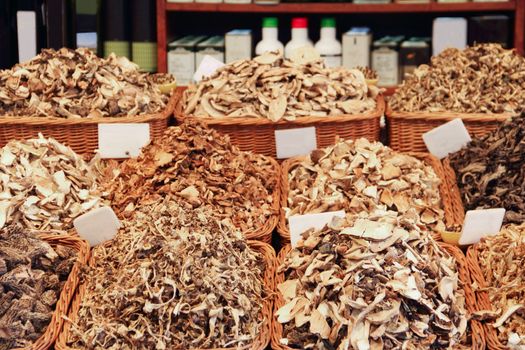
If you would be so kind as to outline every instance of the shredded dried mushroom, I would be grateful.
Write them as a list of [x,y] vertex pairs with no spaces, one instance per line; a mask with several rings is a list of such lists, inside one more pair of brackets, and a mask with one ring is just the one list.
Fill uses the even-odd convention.
[[175,81],[171,75],[153,75],[140,72],[138,66],[124,57],[118,57],[112,54],[106,59],[99,58],[91,50],[84,48],[74,50],[63,48],[57,51],[48,48],[29,61],[15,65],[12,69],[0,71],[0,116],[21,116],[34,117],[47,116],[67,118],[130,116],[160,112],[166,107],[169,96],[160,93],[159,84]]
[[102,194],[98,189],[97,181],[99,161],[96,157],[89,164],[68,147],[51,138],[46,139],[41,134],[39,138],[22,141],[12,141],[0,149],[0,228],[6,224],[17,222],[24,227],[41,230],[48,229],[67,229],[71,224],[73,219],[81,214],[102,204]]
[[369,214],[335,219],[326,227],[318,231],[310,230],[305,232],[295,248],[288,253],[278,272],[285,274],[285,281],[276,287],[284,298],[284,304],[276,313],[279,322],[283,324],[284,332],[280,342],[296,349],[336,350],[393,349],[446,349],[457,348],[465,339],[467,327],[467,316],[464,292],[461,288],[454,258],[448,255],[427,233],[420,230],[411,220],[395,213],[378,210]]
[[392,110],[409,112],[422,111],[436,112],[447,111],[470,113],[504,113],[519,114],[525,105],[525,58],[513,50],[506,50],[498,44],[480,44],[463,50],[453,49],[447,49],[437,56],[433,57],[430,65],[421,65],[415,71],[396,91],[389,101]]
[[17,226],[10,226],[0,230],[0,349],[28,348],[46,331],[63,287],[68,277],[75,260],[75,251],[69,247],[59,246],[53,248],[43,240]]
[[504,223],[525,223],[525,117],[514,117],[513,120],[503,123],[497,130],[482,137],[473,139],[466,147],[450,156],[450,162],[456,173],[456,178],[465,209],[470,210],[475,209],[504,207],[506,211]]
[[110,186],[109,190],[114,208],[125,216],[132,215],[135,206],[146,200],[154,201],[169,194],[173,194],[189,208],[194,208],[204,205],[212,205],[213,214],[221,219],[228,218],[243,232],[260,228],[270,217],[275,214],[273,194],[277,189],[277,168],[268,157],[240,151],[230,143],[229,139],[197,122],[191,121],[168,129],[163,136],[144,148],[138,158],[125,161],[118,170],[119,174]]
[[439,229],[444,229],[443,216],[439,187],[440,181],[432,167],[411,156],[396,152],[378,142],[371,142],[363,138],[357,140],[339,141],[333,146],[313,151],[307,159],[296,166],[292,166],[288,174],[289,189],[288,196],[288,207],[284,209],[287,218],[293,215],[343,210],[347,213],[370,212],[377,208],[397,211],[412,219],[416,224],[431,225]]
[[239,60],[220,68],[212,77],[203,80],[197,85],[190,86],[185,92],[183,98],[184,112],[198,117],[225,118],[242,117],[266,118],[274,122],[284,119],[290,121],[304,116],[322,117],[332,115],[365,113],[376,108],[375,99],[380,90],[375,86],[368,85],[364,74],[359,69],[326,68],[322,60],[318,60],[304,64],[283,58],[280,53],[267,53],[250,60]]
[[491,325],[497,329],[499,341],[513,349],[519,350],[525,348],[525,225],[518,226],[509,225],[497,235],[484,238],[480,243],[474,246],[478,253],[478,260],[487,285],[485,289],[489,294],[492,310],[482,310],[474,315],[486,320],[491,320]]
[[123,222],[123,227],[109,244],[96,247],[93,251],[94,262],[83,277],[86,289],[78,316],[78,321],[73,325],[69,345],[77,349],[170,349],[179,350],[235,347],[250,344],[258,335],[263,319],[261,312],[264,298],[267,294],[262,281],[265,265],[261,255],[251,250],[240,233],[224,222],[220,222],[207,215],[213,209],[204,207],[193,210],[184,209],[169,197],[156,204],[139,208],[132,220]]

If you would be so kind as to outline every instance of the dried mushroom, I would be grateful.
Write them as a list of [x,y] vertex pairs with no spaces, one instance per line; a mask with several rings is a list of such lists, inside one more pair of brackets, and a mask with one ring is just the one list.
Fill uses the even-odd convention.
[[75,261],[75,253],[73,249],[59,245],[54,249],[46,242],[18,226],[10,226],[0,230],[0,350],[30,347],[47,329],[63,286]]
[[389,104],[392,110],[409,112],[420,111],[436,112],[449,111],[468,113],[504,113],[519,114],[525,105],[525,58],[513,50],[506,50],[498,44],[480,44],[463,50],[453,49],[448,49],[431,59],[431,65],[420,65],[409,78],[399,87],[391,98]]
[[289,191],[288,196],[288,207],[284,208],[287,218],[293,215],[343,210],[347,213],[371,212],[376,209],[393,210],[413,219],[415,223],[444,229],[443,214],[439,189],[440,181],[432,167],[411,156],[396,152],[378,142],[371,142],[363,138],[357,140],[339,141],[333,146],[313,151],[305,161],[291,167],[288,174]]
[[169,96],[161,93],[159,89],[160,85],[175,80],[169,75],[153,75],[140,72],[138,66],[124,57],[118,57],[112,54],[106,59],[99,58],[91,50],[84,48],[74,50],[63,48],[57,51],[48,48],[29,61],[15,65],[12,69],[0,71],[0,115],[35,117],[47,116],[65,118],[89,118],[139,115],[159,112],[166,107]]
[[213,208],[184,209],[169,197],[153,205],[138,208],[132,220],[123,222],[123,227],[109,244],[96,247],[93,251],[94,263],[87,270],[83,278],[86,287],[76,322],[72,324],[72,331],[68,345],[76,349],[173,349],[178,350],[241,347],[251,343],[257,338],[264,318],[262,312],[263,299],[268,295],[263,285],[264,261],[261,255],[251,250],[240,233],[227,224],[208,216]]
[[46,139],[40,134],[39,138],[22,141],[12,141],[0,149],[0,228],[12,222],[20,223],[24,227],[41,230],[48,229],[67,229],[71,224],[73,219],[81,214],[102,204],[101,194],[98,190],[97,177],[100,173],[96,171],[99,161],[95,157],[90,165],[68,147],[51,138]]
[[356,114],[368,112],[375,109],[376,105],[375,99],[380,90],[375,85],[368,86],[364,73],[357,69],[350,70],[343,68],[326,68],[322,60],[318,60],[304,64],[283,58],[281,54],[275,52],[261,55],[251,60],[239,60],[220,68],[215,74],[196,85],[190,86],[185,92],[183,98],[184,113],[198,117],[225,118],[242,117],[265,118],[275,122],[283,119],[288,121],[307,116],[320,117],[347,114]]
[[509,225],[497,235],[484,238],[481,242],[473,247],[478,253],[478,262],[486,283],[487,288],[482,289],[487,292],[492,306],[492,310],[483,310],[478,312],[478,316],[486,316],[490,321],[491,326],[497,329],[498,339],[502,344],[506,344],[510,349],[525,349],[525,225],[518,226]]
[[296,349],[336,350],[393,349],[446,349],[457,348],[465,340],[467,321],[464,292],[461,288],[454,258],[449,255],[425,232],[421,231],[411,220],[395,213],[378,210],[368,215],[352,216],[345,219],[336,218],[328,226],[318,231],[310,230],[305,232],[295,248],[288,253],[277,273],[284,273],[285,281],[276,287],[284,299],[284,305],[278,309],[275,315],[284,328],[281,343]]
[[204,205],[211,205],[214,215],[221,219],[228,218],[243,232],[260,228],[271,216],[275,215],[273,194],[277,189],[277,170],[268,157],[240,151],[225,137],[199,123],[191,121],[168,129],[163,136],[142,149],[141,155],[136,159],[131,159],[122,163],[117,177],[110,186],[108,191],[111,195],[112,203],[116,210],[125,216],[132,215],[135,206],[146,200],[154,201],[169,194],[175,195],[187,208],[195,208]]
[[480,138],[475,138],[466,147],[450,156],[450,163],[456,173],[456,178],[465,209],[470,210],[475,209],[503,207],[507,210],[504,222],[519,224],[525,222],[525,118],[518,117],[504,123],[495,131]]

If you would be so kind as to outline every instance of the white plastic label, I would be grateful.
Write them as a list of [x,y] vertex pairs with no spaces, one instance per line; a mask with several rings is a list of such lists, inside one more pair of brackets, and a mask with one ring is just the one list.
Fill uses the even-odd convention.
[[275,130],[275,138],[277,158],[286,158],[308,154],[317,148],[316,131],[315,127],[307,127],[305,128],[288,129],[280,130]]
[[425,144],[430,153],[440,159],[445,158],[448,154],[456,152],[466,145],[472,140],[462,120],[457,118],[425,133],[422,136]]
[[150,128],[148,123],[116,123],[114,124],[98,124],[98,147],[101,158],[123,158],[136,157],[139,155],[141,148],[150,142]]
[[334,217],[345,218],[345,210],[340,210],[342,211],[337,211],[321,213],[300,215],[296,215],[292,216],[288,219],[289,223],[290,236],[292,248],[293,246],[294,248],[301,238],[301,234],[308,230],[312,228],[317,229],[322,229],[326,225],[331,222]]
[[113,210],[109,207],[105,206],[105,207],[98,208],[91,211],[76,218],[73,222],[73,224],[80,237],[86,239],[92,247],[111,239],[115,236],[121,226],[120,222]]
[[215,71],[225,65],[224,63],[209,55],[205,55],[202,60],[194,75],[193,74],[193,78],[197,83],[204,78],[213,75]]
[[462,233],[458,243],[462,245],[474,244],[480,241],[481,238],[492,235],[498,234],[501,228],[503,221],[506,212],[504,208],[495,208],[491,209],[471,210],[466,212]]

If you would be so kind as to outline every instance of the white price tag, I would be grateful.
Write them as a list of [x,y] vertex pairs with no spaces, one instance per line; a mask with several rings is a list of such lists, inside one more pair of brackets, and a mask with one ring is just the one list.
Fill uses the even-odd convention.
[[115,236],[121,226],[120,222],[113,210],[109,207],[105,206],[105,207],[98,208],[91,211],[76,218],[73,222],[74,227],[80,236],[88,241],[92,247],[111,239]]
[[445,158],[448,154],[457,152],[471,141],[471,138],[462,120],[457,118],[425,133],[422,136],[425,144],[430,153],[440,159]]
[[301,234],[308,230],[312,228],[317,229],[321,229],[329,223],[331,222],[334,217],[345,218],[345,213],[344,209],[339,211],[328,212],[322,213],[299,215],[295,215],[288,218],[289,226],[291,243],[292,247],[295,247],[297,243],[301,238]]
[[209,55],[205,55],[202,60],[199,66],[193,76],[193,78],[197,83],[204,78],[213,75],[215,71],[225,65],[224,63]]
[[114,124],[98,124],[98,147],[101,158],[123,158],[136,157],[139,155],[141,148],[150,142],[150,127],[148,123],[116,123]]
[[317,149],[316,132],[315,127],[307,127],[305,128],[288,129],[280,130],[275,130],[275,138],[277,158],[287,158],[297,156],[305,155],[316,149]]
[[506,210],[503,208],[495,208],[493,209],[489,209],[471,210],[466,212],[463,228],[459,242],[460,245],[465,245],[474,244],[480,241],[481,238],[499,233],[502,225]]

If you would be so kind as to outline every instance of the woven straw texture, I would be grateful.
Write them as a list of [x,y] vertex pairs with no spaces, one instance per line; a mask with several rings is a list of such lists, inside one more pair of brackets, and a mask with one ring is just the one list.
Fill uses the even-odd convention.
[[69,247],[75,250],[77,254],[76,261],[65,284],[58,300],[51,320],[44,334],[29,347],[23,349],[25,350],[43,350],[51,348],[58,336],[64,322],[63,317],[67,314],[69,306],[78,285],[80,268],[87,263],[89,256],[89,246],[87,242],[77,237],[68,235],[44,234],[38,236],[52,246],[56,246],[60,245]]
[[[257,339],[252,344],[242,347],[219,348],[201,349],[193,349],[196,350],[264,350],[270,342],[271,336],[271,328],[273,304],[273,292],[275,289],[275,266],[276,257],[274,249],[268,244],[258,241],[249,240],[247,242],[250,248],[262,254],[264,260],[266,265],[266,269],[264,275],[264,285],[268,295],[264,302],[261,316],[264,318],[263,324]],[[86,286],[82,284],[77,292],[69,310],[68,317],[71,322],[76,322],[82,299]],[[68,346],[67,343],[70,333],[71,323],[66,321],[55,345],[55,349],[60,350],[71,350],[75,349]],[[93,255],[90,260],[90,266],[94,263]]]
[[449,158],[445,158],[442,162],[445,179],[447,185],[453,211],[455,223],[457,225],[463,225],[465,216],[465,211],[460,191],[456,181],[456,176],[455,172],[450,163]]
[[[449,195],[449,185],[445,178],[444,170],[439,160],[435,157],[428,153],[419,153],[413,152],[408,154],[415,157],[432,166],[441,183],[439,187],[444,215],[445,223],[448,227],[456,224],[456,221],[454,211],[454,206]],[[303,161],[308,158],[303,156],[286,159],[281,165],[281,177],[280,181],[281,191],[281,208],[277,230],[281,239],[285,242],[290,242],[290,234],[287,220],[283,208],[288,206],[287,200],[288,198],[289,190],[288,173]],[[435,238],[440,237],[439,233],[436,233]]]
[[[475,299],[474,294],[471,288],[471,281],[466,259],[464,255],[459,248],[442,242],[438,242],[439,245],[456,259],[461,285],[465,291],[467,310],[469,312],[475,311]],[[276,286],[285,281],[284,273],[278,273],[278,267],[284,262],[286,255],[291,251],[291,245],[286,245],[279,253],[277,257],[276,267],[274,313],[284,305],[284,300]],[[479,322],[475,321],[471,321],[466,344],[464,344],[472,349],[479,350],[485,349],[485,342],[482,328]],[[280,344],[280,340],[283,336],[283,326],[278,322],[275,316],[272,319],[272,337],[271,342],[273,350],[293,350],[290,347]]]
[[72,148],[76,153],[83,154],[92,154],[98,147],[98,124],[103,123],[109,123],[113,124],[124,123],[149,123],[150,127],[150,138],[152,139],[160,137],[168,126],[169,121],[172,115],[176,104],[181,95],[181,92],[174,92],[171,97],[165,110],[159,113],[139,116],[119,117],[85,118],[70,119],[54,117],[20,117],[4,116],[0,117],[0,148],[13,139],[20,140],[36,138],[40,132],[46,137],[51,137],[64,144]]
[[387,107],[386,112],[386,117],[388,130],[389,142],[390,147],[398,151],[409,152],[428,152],[422,138],[423,134],[447,122],[458,118],[462,119],[471,136],[481,137],[497,128],[499,124],[511,117],[511,114],[486,114],[480,113],[474,114],[447,112],[432,113],[428,112],[396,112]]
[[[370,140],[379,140],[380,134],[380,119],[384,113],[385,105],[383,96],[378,96],[376,110],[360,115],[344,115],[325,117],[301,117],[292,122],[285,121],[273,122],[268,119],[248,117],[224,118],[199,118],[207,123],[209,127],[215,129],[221,133],[229,135],[232,142],[242,150],[276,157],[275,130],[311,127],[316,127],[316,135],[317,147],[325,147],[333,144],[337,136],[347,139],[352,139],[364,137]],[[182,98],[175,109],[175,116],[179,124],[192,115],[186,116],[183,111]]]

